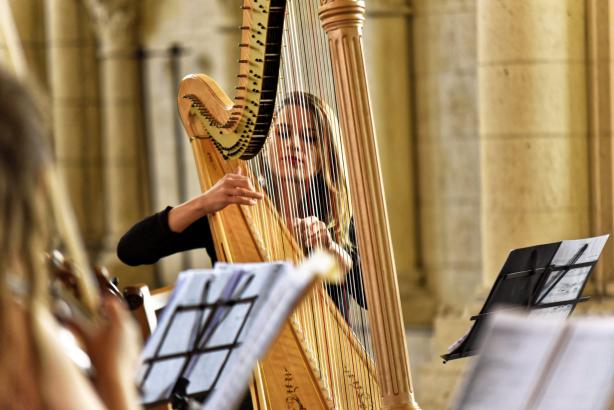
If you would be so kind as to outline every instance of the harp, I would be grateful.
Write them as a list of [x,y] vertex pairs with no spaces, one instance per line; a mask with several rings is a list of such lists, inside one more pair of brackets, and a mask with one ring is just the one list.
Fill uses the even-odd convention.
[[[403,330],[399,297],[366,82],[360,31],[364,20],[364,1],[355,0],[244,0],[238,77],[234,98],[229,98],[214,80],[202,74],[189,75],[181,81],[178,98],[179,112],[193,148],[202,190],[207,190],[227,173],[240,169],[252,177],[256,188],[270,195],[254,207],[233,205],[209,217],[218,259],[233,262],[280,260],[298,261],[304,257],[306,247],[288,221],[287,214],[307,207],[308,187],[302,195],[288,191],[281,195],[272,194],[259,179],[272,176],[271,158],[284,158],[271,154],[271,134],[281,133],[278,128],[288,128],[290,120],[278,120],[284,115],[298,121],[305,111],[287,113],[295,92],[301,93],[300,101],[314,100],[336,136],[324,141],[324,131],[319,131],[319,142],[326,148],[318,154],[315,163],[338,183],[330,191],[337,199],[346,181],[352,200],[347,206],[355,226],[362,284],[351,283],[334,295],[327,287],[316,288],[294,312],[268,354],[257,366],[251,392],[257,409],[316,409],[320,408],[359,409],[365,408],[416,409]],[[340,300],[351,301],[344,290],[353,287],[363,288],[367,301],[367,314],[354,304],[354,311]],[[331,200],[338,224],[328,223],[335,239],[342,238],[340,206]],[[293,195],[303,198],[303,205],[289,211],[280,202]],[[336,141],[344,147],[336,159],[330,156]],[[290,163],[301,169],[309,167],[298,160]],[[366,331],[357,325],[369,321]]]

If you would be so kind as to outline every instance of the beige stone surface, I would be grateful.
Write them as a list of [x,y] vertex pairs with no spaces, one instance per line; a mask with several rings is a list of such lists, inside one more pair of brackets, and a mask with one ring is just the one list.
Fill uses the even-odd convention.
[[[416,74],[421,77],[437,73],[441,74],[475,70],[476,43],[475,38],[475,10],[471,8],[463,9],[456,11],[446,11],[433,9],[416,5],[414,9],[413,27],[415,39],[414,48],[416,57],[414,63],[414,69]],[[444,3],[440,1],[429,1],[430,4]]]
[[81,4],[72,0],[53,0],[45,3],[45,16],[47,39],[49,46],[47,51],[48,71],[53,118],[54,149],[60,169],[66,180],[66,185],[86,247],[93,263],[97,262],[98,253],[102,245],[102,238],[104,234],[104,198],[101,193],[102,180],[100,127],[98,108],[98,84],[96,63],[92,30],[78,17],[85,12]]
[[585,2],[577,0],[542,0],[538,1],[516,0],[477,0],[479,33],[478,40],[479,49],[485,51],[480,57],[480,63],[486,65],[506,62],[521,63],[551,61],[585,61],[585,44],[582,31],[585,17]]
[[459,314],[440,314],[434,322],[434,337],[431,343],[433,355],[429,361],[421,365],[416,375],[416,392],[419,402],[424,409],[443,410],[450,408],[461,382],[464,373],[471,360],[466,358],[444,363],[439,356],[447,351],[448,346],[465,333],[468,327],[467,321]]
[[[479,105],[482,176],[482,226],[484,278],[486,284],[496,275],[506,253],[513,248],[588,234],[588,199],[586,98],[584,52],[580,45],[584,43],[583,7],[579,1],[546,1],[540,2],[522,1],[478,2]],[[507,39],[507,48],[497,43],[496,39]]]
[[541,211],[509,212],[491,212],[488,217],[483,223],[483,230],[493,232],[488,236],[489,242],[489,252],[484,254],[484,267],[485,283],[489,284],[493,282],[508,254],[512,249],[546,243],[554,242],[564,239],[576,239],[588,235],[588,217],[586,209],[562,208],[564,209],[546,209]]
[[469,13],[474,13],[476,8],[476,0],[414,0],[412,3],[412,8],[417,16],[424,13],[431,15],[451,15]]
[[499,65],[480,65],[479,73],[480,81],[480,130],[482,137],[489,138],[490,135],[533,133],[587,133],[586,112],[586,90],[585,83],[586,69],[584,63],[576,62],[545,62],[537,61],[530,63],[503,63]]
[[16,30],[22,45],[28,72],[33,76],[33,80],[38,82],[42,87],[47,84],[46,58],[44,45],[45,39],[45,25],[44,23],[45,15],[43,6],[44,0],[6,0],[9,4],[13,15],[14,23]]
[[[590,157],[591,231],[595,233],[610,232],[613,226],[612,197],[613,199],[612,132],[612,122],[614,105],[612,99],[614,82],[612,80],[612,47],[614,43],[614,34],[611,29],[613,13],[612,1],[591,0],[586,3],[587,27],[588,84],[590,139],[589,137]],[[611,284],[614,275],[614,244],[610,241],[606,244],[600,263],[595,270],[596,293],[612,295]]]
[[418,191],[420,223],[420,258],[429,286],[434,292],[440,304],[462,306],[473,293],[471,286],[480,276],[480,176],[476,78],[476,42],[475,9],[471,2],[455,1],[418,1],[413,3],[414,84],[417,139]]
[[[158,211],[169,205],[175,205],[199,193],[200,189],[191,147],[182,127],[179,123],[176,105],[176,92],[180,78],[191,73],[205,73],[218,81],[224,90],[231,96],[238,67],[237,60],[238,54],[240,8],[235,3],[215,1],[183,2],[154,0],[143,2],[141,21],[141,40],[148,56],[143,63],[146,100],[144,114],[148,121],[148,147],[152,210]],[[200,250],[166,259],[158,263],[159,274],[166,283],[173,283],[178,272],[191,267],[208,267],[211,263],[205,251]],[[168,49],[174,44],[181,45],[182,53],[178,59],[179,77],[174,79]],[[184,179],[185,192],[180,192],[180,178]],[[176,134],[177,129],[181,135],[179,141]]]
[[[416,228],[417,218],[415,210],[415,172],[416,163],[411,100],[409,52],[405,39],[409,36],[409,22],[401,1],[394,2],[375,2],[367,4],[368,23],[365,27],[364,33],[365,53],[372,109],[377,136],[379,155],[386,197],[386,203],[400,291],[403,299],[415,299],[416,294],[429,292],[420,283],[422,274],[416,264]],[[412,312],[411,308],[405,316],[406,323],[415,323],[418,318],[424,317],[423,312]],[[426,315],[432,314],[433,309],[423,306]],[[424,303],[430,296],[425,294],[422,298]],[[369,15],[370,11],[374,11],[374,15]],[[414,309],[421,307],[414,305]]]
[[586,135],[528,135],[509,138],[486,138],[483,142],[482,160],[484,169],[483,188],[483,205],[486,212],[507,212],[521,214],[525,212],[555,210],[573,208],[587,211],[588,199],[586,190],[588,185],[587,160],[587,146]]

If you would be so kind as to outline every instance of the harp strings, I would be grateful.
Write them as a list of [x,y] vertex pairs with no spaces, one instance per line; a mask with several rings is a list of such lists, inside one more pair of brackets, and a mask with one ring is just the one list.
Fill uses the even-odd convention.
[[[338,152],[337,164],[331,164],[330,169],[336,173],[335,177],[342,182],[338,187],[343,187],[344,201],[337,210],[337,221],[339,225],[343,223],[349,224],[349,220],[344,222],[344,215],[349,219],[351,215],[351,194],[349,190],[349,182],[346,171],[348,168],[343,149],[342,134],[338,118],[334,85],[332,76],[333,70],[330,57],[329,43],[321,27],[318,15],[319,2],[314,1],[302,3],[308,7],[309,26],[314,33],[313,35],[315,47],[314,54],[317,58],[314,67],[321,89],[321,97],[323,101],[329,102],[330,106],[334,107],[328,115],[331,119],[330,124],[333,129],[331,147],[323,146],[321,148]],[[354,303],[355,308],[351,309],[351,297],[348,293],[348,287],[353,295],[364,294],[363,285],[355,275],[348,275],[347,280],[347,287],[342,288],[342,299],[345,303],[342,307],[345,316],[364,347],[363,353],[366,357],[372,350],[370,345],[369,332],[370,327],[367,321],[365,312]],[[356,367],[348,353],[341,350],[344,355],[345,361],[355,374],[364,371],[364,367]],[[341,235],[345,235],[345,239],[338,242],[347,246],[349,232],[340,227],[336,229]],[[375,396],[374,386],[364,386],[371,397]],[[349,245],[358,248],[357,243],[353,243]],[[360,266],[355,267],[360,273]],[[342,171],[338,173],[335,167]],[[358,375],[368,380],[364,375]]]
[[[269,138],[262,152],[248,164],[283,221],[293,233],[298,245],[307,252],[325,244],[319,243],[310,248],[307,235],[302,235],[297,221],[314,216],[325,223],[332,239],[350,254],[357,251],[357,243],[350,243],[349,231],[351,207],[345,160],[338,117],[328,42],[319,22],[317,0],[288,0],[278,87],[277,105]],[[336,406],[352,408],[350,403],[337,403],[336,393],[348,387],[337,384],[350,383],[352,379],[333,377],[333,374],[352,375],[363,380],[369,380],[363,373],[365,368],[355,364],[351,352],[345,351],[339,334],[331,331],[339,320],[346,320],[363,346],[363,353],[366,357],[371,351],[368,322],[365,313],[353,300],[353,295],[362,295],[364,291],[357,275],[348,275],[344,286],[328,288],[325,284],[297,313],[297,325],[311,344],[320,364],[320,376],[328,382]],[[275,254],[296,262],[295,250],[282,248],[285,242],[277,240],[280,232],[263,204],[252,208],[254,218],[260,226],[265,247]],[[335,312],[323,301],[330,294],[341,312]],[[373,386],[363,386],[368,393],[376,390]]]

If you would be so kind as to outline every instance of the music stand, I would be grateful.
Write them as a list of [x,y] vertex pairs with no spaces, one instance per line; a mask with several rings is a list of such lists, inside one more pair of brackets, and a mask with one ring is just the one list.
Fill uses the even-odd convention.
[[182,273],[158,326],[148,341],[141,356],[141,368],[137,380],[142,396],[142,404],[148,407],[170,402],[175,409],[186,409],[192,406],[199,407],[203,402],[209,408],[221,409],[235,407],[244,395],[256,360],[264,354],[293,307],[315,277],[315,271],[297,270],[291,265],[284,263],[263,263],[259,264],[217,264],[214,270],[193,270]]
[[567,318],[573,311],[578,303],[586,302],[590,297],[581,295],[593,268],[596,263],[609,235],[576,240],[568,240],[518,249],[511,251],[498,276],[479,314],[471,317],[473,325],[465,335],[452,345],[448,353],[441,355],[445,362],[477,354],[479,349],[480,337],[484,323],[494,311],[505,309],[521,309],[530,311],[530,315],[546,315],[559,318]]

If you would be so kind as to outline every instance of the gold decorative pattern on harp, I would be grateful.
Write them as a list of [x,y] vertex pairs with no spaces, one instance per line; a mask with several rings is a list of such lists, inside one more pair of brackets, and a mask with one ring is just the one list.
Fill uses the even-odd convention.
[[[240,170],[251,177],[255,187],[267,195],[256,206],[233,205],[209,217],[218,259],[233,262],[281,260],[300,261],[313,247],[326,245],[336,253],[348,273],[346,283],[337,287],[325,285],[316,288],[296,309],[266,357],[257,366],[251,395],[257,409],[372,409],[417,409],[411,382],[394,265],[365,76],[361,37],[365,2],[353,0],[243,0],[238,86],[232,101],[212,79],[202,74],[190,75],[181,82],[178,99],[180,115],[193,146],[202,190],[207,190],[226,174]],[[359,305],[364,293],[368,302],[366,311]]]

